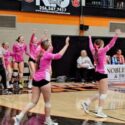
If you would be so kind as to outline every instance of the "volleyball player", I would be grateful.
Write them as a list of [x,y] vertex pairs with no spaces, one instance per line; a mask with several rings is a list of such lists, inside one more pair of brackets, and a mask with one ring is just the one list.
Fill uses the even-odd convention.
[[20,88],[23,88],[23,79],[24,65],[24,53],[28,55],[29,55],[27,51],[27,46],[25,42],[24,38],[21,34],[17,39],[13,46],[13,51],[14,55],[13,60],[13,77],[15,78],[19,76],[19,84]]
[[7,83],[6,84],[8,89],[12,88],[11,80],[12,76],[12,65],[11,61],[13,61],[11,59],[13,58],[11,57],[15,55],[9,50],[9,44],[6,42],[2,44],[2,45],[4,49],[4,58],[6,71],[7,77]]
[[61,58],[63,56],[67,49],[69,45],[69,37],[67,37],[65,43],[64,47],[56,54],[53,54],[52,52],[53,48],[50,41],[48,39],[43,41],[42,40],[41,46],[45,51],[42,55],[40,59],[39,66],[39,67],[36,71],[33,77],[33,82],[32,95],[32,99],[30,103],[23,109],[19,115],[16,115],[16,117],[14,117],[15,124],[13,125],[19,125],[20,123],[20,122],[26,113],[34,107],[35,107],[38,102],[40,97],[40,93],[42,92],[45,105],[45,121],[44,125],[57,125],[57,123],[53,122],[50,115],[51,104],[50,100],[51,94],[51,84],[49,82],[51,78],[51,64],[52,60],[57,60]]
[[92,102],[98,99],[99,101],[98,107],[96,115],[98,117],[106,118],[108,116],[104,113],[103,112],[103,108],[105,100],[107,96],[108,88],[108,83],[107,78],[108,78],[105,67],[106,58],[106,54],[114,45],[117,39],[119,34],[121,33],[120,30],[117,29],[115,35],[109,43],[109,44],[104,47],[104,41],[101,39],[97,39],[93,42],[95,43],[93,45],[91,36],[89,36],[89,47],[93,56],[96,66],[95,71],[95,76],[96,82],[98,85],[98,92],[99,90],[98,94],[95,95],[82,102],[82,104],[81,104],[84,110],[84,111],[88,113],[89,111],[89,107]]

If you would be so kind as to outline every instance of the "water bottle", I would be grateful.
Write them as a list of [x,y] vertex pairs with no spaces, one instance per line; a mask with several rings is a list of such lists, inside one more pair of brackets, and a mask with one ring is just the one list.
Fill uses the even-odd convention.
[[112,64],[115,64],[115,59],[116,58],[112,57]]
[[115,64],[119,64],[118,59],[115,57],[114,56],[115,60]]
[[118,62],[116,57],[112,57],[112,64],[118,64]]

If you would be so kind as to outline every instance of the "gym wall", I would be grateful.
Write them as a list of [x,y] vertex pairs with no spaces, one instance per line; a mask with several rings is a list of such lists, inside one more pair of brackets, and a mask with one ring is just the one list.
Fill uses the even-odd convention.
[[85,32],[84,31],[84,36],[86,36],[89,34],[91,34],[93,36],[111,36],[114,34],[110,33],[109,32],[109,24],[111,21],[118,22],[124,22],[125,20],[125,19],[115,18],[110,18],[86,16],[84,17],[81,23],[80,18],[79,16],[60,15],[49,14],[37,13],[20,12],[16,11],[4,11],[0,10],[0,15],[12,15],[16,16],[16,28],[0,28],[0,41],[6,41],[10,43],[13,43],[19,34],[25,35],[23,36],[25,37],[27,44],[28,42],[33,29],[37,29],[38,33],[37,34],[39,38],[41,36],[41,32],[45,29],[48,29],[50,34],[61,35],[79,35],[79,25],[84,22],[84,24],[89,26],[89,30]]
[[[53,73],[54,76],[66,74],[67,75],[73,77],[75,73],[73,68],[76,67],[76,59],[78,56],[81,49],[85,49],[84,48],[81,47],[85,47],[86,50],[87,49],[88,39],[86,38],[80,42],[78,37],[75,37],[79,35],[79,25],[81,24],[80,19],[81,18],[77,16],[61,15],[48,14],[38,13],[21,12],[13,11],[4,11],[0,10],[0,15],[12,15],[16,16],[16,28],[0,28],[0,42],[9,42],[10,48],[19,34],[22,34],[24,36],[27,43],[28,45],[30,38],[33,29],[37,29],[37,32],[39,32],[35,34],[40,38],[42,33],[44,29],[48,29],[50,35],[59,35],[59,37],[56,37],[52,38],[54,43],[55,43],[61,47],[60,45],[63,44],[64,39],[62,35],[70,35],[74,36],[74,38],[71,38],[73,42],[72,43],[70,53],[69,51],[70,56],[67,56],[65,61],[69,61],[65,63],[61,63],[61,64],[65,64],[67,66],[66,70],[65,68],[60,69],[63,71],[61,73],[57,72],[59,68],[61,65],[58,64],[57,66],[59,65],[59,67],[55,67],[54,66],[55,71]],[[89,30],[85,32],[84,31],[84,36],[88,36],[90,33],[92,36],[99,37],[109,37],[113,36],[113,33],[109,33],[109,22],[111,21],[120,22],[124,22],[125,20],[125,19],[116,18],[100,17],[85,16],[82,21],[84,21],[84,24],[89,26]],[[125,45],[118,44],[118,47],[122,49],[124,51],[125,49],[123,48]],[[124,43],[124,37],[122,41],[122,44]],[[27,60],[27,56],[25,56],[25,60]],[[71,58],[71,60],[67,60]],[[65,54],[64,58],[66,56]],[[72,54],[73,56],[73,57],[71,56]]]

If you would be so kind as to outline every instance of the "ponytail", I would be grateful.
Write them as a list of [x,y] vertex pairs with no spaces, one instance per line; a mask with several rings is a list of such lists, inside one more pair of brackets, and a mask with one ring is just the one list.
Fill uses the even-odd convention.
[[94,45],[95,51],[94,56],[94,60],[97,65],[98,62],[98,52],[99,46],[95,44]]
[[104,46],[104,41],[101,39],[96,39],[94,43],[94,50],[95,48],[94,59],[95,63],[98,64],[99,63],[98,58],[98,51],[100,47],[102,47],[103,44]]

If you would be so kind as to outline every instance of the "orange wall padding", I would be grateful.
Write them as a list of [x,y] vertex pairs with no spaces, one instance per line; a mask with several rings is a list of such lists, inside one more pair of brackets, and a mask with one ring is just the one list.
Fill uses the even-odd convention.
[[120,22],[125,23],[125,19],[121,18],[117,18],[105,17],[93,17],[87,16],[89,17],[85,17],[84,20],[84,24],[94,26],[102,26],[106,27],[110,25],[108,24],[111,22]]
[[58,24],[73,25],[79,25],[79,17],[77,16],[61,15],[50,14],[38,13],[23,12],[7,11],[0,11],[0,14],[11,15],[16,15],[17,17],[17,22],[22,23],[37,23],[52,24]]
[[[50,14],[40,13],[35,13],[25,12],[9,11],[0,11],[0,15],[13,15],[17,16],[17,22],[22,23],[37,23],[50,24],[54,24],[71,25],[79,25],[80,23],[80,17],[78,16],[61,15]],[[102,17],[87,16],[83,17],[83,20],[85,25],[94,26],[102,26],[106,27],[108,26],[110,21],[121,22],[125,22],[125,19],[116,18]]]

